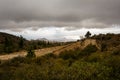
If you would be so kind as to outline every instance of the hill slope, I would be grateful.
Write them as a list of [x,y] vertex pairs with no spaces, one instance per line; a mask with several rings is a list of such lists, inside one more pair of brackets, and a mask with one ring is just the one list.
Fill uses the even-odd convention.
[[[40,49],[36,49],[35,52],[35,53],[37,57],[40,56],[50,53],[54,53],[54,54],[58,55],[62,52],[68,50],[66,51],[77,49],[75,48],[83,49],[90,44],[95,45],[99,50],[104,51],[109,51],[111,49],[112,50],[116,49],[119,50],[120,48],[120,39],[119,34],[113,35],[111,35],[109,34],[110,39],[109,37],[108,39],[108,34],[103,36],[105,37],[102,39],[102,43],[101,40],[101,39],[99,35],[98,36],[94,36],[88,39],[80,40],[82,41],[72,43],[62,46],[53,47]],[[2,55],[1,54],[0,59],[5,60],[10,59],[17,56],[23,56],[23,57],[28,53],[24,51],[21,51],[19,52],[16,53],[16,52],[12,54],[8,55]]]
[[[47,48],[39,49],[35,50],[35,53],[37,57],[41,56],[46,54],[53,53],[56,55],[58,55],[62,52],[66,50],[68,50],[66,51],[77,49],[75,48],[84,49],[87,45],[91,44],[93,45],[97,45],[97,44],[95,39],[87,39],[82,42],[76,42],[68,44],[63,46],[59,46]],[[25,51],[21,51],[19,52],[15,52],[10,54],[2,55],[0,57],[1,60],[6,60],[11,59],[18,56],[22,56],[23,57],[27,55],[27,52]]]
[[40,40],[31,40],[29,41],[25,39],[21,36],[20,37],[16,36],[6,33],[0,32],[0,54],[4,54],[2,53],[7,54],[14,52],[22,50],[26,50],[30,48],[31,46],[33,50],[34,49],[38,49],[50,47],[62,45],[64,45],[64,43],[60,42],[50,42],[48,39],[46,42],[46,39],[42,40],[44,39]]
[[21,37],[16,36],[6,33],[0,32],[0,54],[5,53],[9,53],[13,52],[18,51],[21,49],[24,49],[28,41],[21,36]]

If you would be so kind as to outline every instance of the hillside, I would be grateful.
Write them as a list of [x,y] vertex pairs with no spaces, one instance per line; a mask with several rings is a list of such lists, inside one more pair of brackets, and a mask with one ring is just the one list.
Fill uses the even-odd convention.
[[28,50],[30,48],[34,49],[38,49],[50,47],[62,45],[66,44],[62,42],[53,42],[46,40],[48,41],[41,39],[43,40],[39,39],[41,40],[31,40],[29,41],[24,38],[21,36],[16,36],[11,34],[0,32],[0,54],[11,54],[13,52],[17,52],[23,50]]
[[[107,38],[108,36],[108,33],[107,36],[106,34],[102,40],[102,44],[101,41],[100,37],[98,37],[99,35],[98,36],[94,36],[90,38],[78,41],[79,42],[70,43],[62,46],[58,46],[47,48],[37,49],[36,48],[35,53],[37,57],[50,53],[54,53],[52,54],[58,55],[63,52],[66,51],[74,50],[75,49],[79,49],[81,50],[85,48],[89,45],[91,44],[96,46],[97,47],[99,51],[111,51],[118,50],[119,52],[120,46],[120,39],[119,34],[109,36],[110,37],[112,38]],[[2,60],[6,60],[11,59],[18,56],[22,56],[23,57],[27,55],[27,52],[25,51],[18,51],[20,52],[15,52],[8,55],[1,55],[0,58]],[[41,46],[43,45],[42,43]]]
[[[87,40],[77,42],[71,43],[61,46],[57,46],[48,48],[37,49],[36,48],[35,53],[37,57],[42,56],[46,54],[52,53],[56,55],[58,55],[63,52],[66,51],[77,49],[83,49],[90,44],[98,46],[96,40],[94,39],[85,39]],[[10,54],[2,55],[0,57],[1,60],[6,60],[11,59],[15,57],[20,56],[25,57],[27,55],[27,51],[20,51],[18,52],[14,52]]]
[[90,38],[95,39],[96,39],[97,43],[101,45],[98,45],[101,47],[101,51],[111,51],[117,48],[118,49],[120,49],[120,34],[114,34],[106,33],[108,34],[103,34],[95,35]]
[[20,37],[10,34],[6,33],[0,32],[0,43],[4,43],[5,42],[5,38],[9,38],[10,39],[16,43],[18,43],[20,38]]
[[[22,51],[4,55],[0,55],[1,62],[0,63],[0,80],[119,80],[120,78],[120,47],[118,34],[113,36],[115,37],[114,39],[112,35],[109,39],[105,37],[101,43],[101,38],[99,39],[96,38],[99,36],[91,37],[86,39],[80,40],[82,41],[67,44],[62,46],[52,47],[40,49],[36,49],[35,51],[36,57],[24,57],[28,54],[26,51]],[[109,35],[104,35],[107,36]],[[114,45],[112,44],[115,43]]]
[[120,34],[113,34],[107,33],[109,34],[105,34],[95,35],[89,38],[84,39],[79,41],[72,44],[67,45],[62,48],[58,50],[54,51],[54,54],[58,54],[64,51],[67,51],[77,49],[75,48],[83,49],[90,44],[94,45],[99,49],[97,50],[104,51],[110,51],[119,50],[120,52]]
[[0,32],[0,54],[5,53],[9,53],[21,50],[21,49],[25,49],[26,44],[27,46],[28,41],[21,36],[20,37],[6,33]]

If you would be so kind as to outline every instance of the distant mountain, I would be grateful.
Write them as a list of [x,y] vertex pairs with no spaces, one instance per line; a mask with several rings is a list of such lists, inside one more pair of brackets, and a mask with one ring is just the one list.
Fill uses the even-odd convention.
[[37,40],[44,41],[50,41],[48,39],[44,38],[40,38]]
[[66,42],[73,41],[77,41],[73,39],[62,38],[60,39],[54,39],[54,41],[61,42]]
[[38,38],[40,39],[36,39],[40,41],[51,42],[65,42],[74,41],[76,40],[64,38],[54,39],[50,39],[42,38]]

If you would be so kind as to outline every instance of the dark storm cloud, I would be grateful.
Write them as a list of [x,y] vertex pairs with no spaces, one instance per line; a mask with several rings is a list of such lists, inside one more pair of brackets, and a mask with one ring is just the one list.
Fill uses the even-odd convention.
[[38,28],[50,26],[63,27],[67,27],[65,28],[69,30],[71,29],[84,28],[82,27],[89,28],[99,28],[110,27],[110,25],[115,24],[119,24],[120,22],[120,15],[119,17],[120,11],[120,0],[0,0],[0,29],[13,29],[15,30],[24,28],[35,27],[33,30]]

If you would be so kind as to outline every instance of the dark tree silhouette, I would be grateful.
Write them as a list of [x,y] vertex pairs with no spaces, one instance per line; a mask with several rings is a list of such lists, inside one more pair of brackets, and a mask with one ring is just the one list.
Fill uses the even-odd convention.
[[89,38],[91,35],[92,34],[88,31],[85,35],[86,38]]
[[8,53],[12,52],[13,48],[13,44],[11,40],[9,38],[5,37],[4,47],[4,51],[7,53]]
[[24,38],[20,35],[19,47],[21,50],[23,48],[24,44]]
[[33,49],[33,46],[29,46],[31,47],[28,49],[26,57],[31,58],[36,57],[35,52]]

